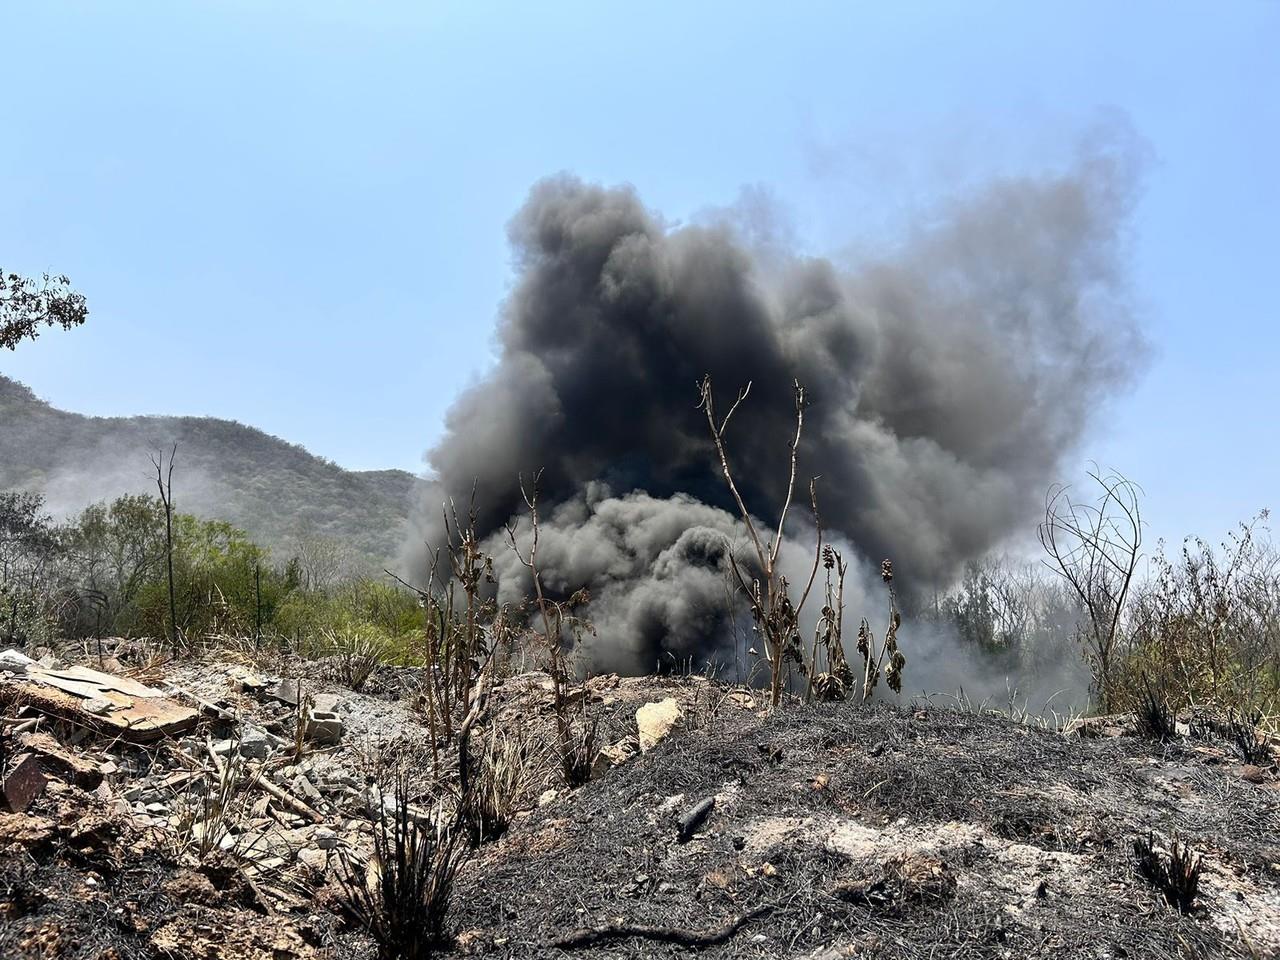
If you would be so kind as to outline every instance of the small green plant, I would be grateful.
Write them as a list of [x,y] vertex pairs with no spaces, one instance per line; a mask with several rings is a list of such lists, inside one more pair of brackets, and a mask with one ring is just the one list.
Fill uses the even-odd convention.
[[344,859],[339,881],[346,906],[377,944],[379,960],[428,960],[449,945],[446,922],[456,876],[468,852],[464,829],[452,818],[438,818],[431,824],[420,823],[410,811],[408,782],[402,772],[396,774],[393,803],[379,803],[374,828],[374,852],[364,871],[359,871]]
[[384,662],[386,651],[383,642],[371,635],[355,631],[326,631],[324,635],[326,642],[325,646],[335,670],[337,680],[355,692],[360,693],[376,669]]
[[1139,874],[1155,886],[1164,896],[1167,902],[1185,915],[1192,911],[1197,894],[1202,863],[1201,858],[1193,853],[1188,844],[1181,843],[1175,835],[1167,852],[1157,847],[1153,832],[1134,841],[1135,868]]

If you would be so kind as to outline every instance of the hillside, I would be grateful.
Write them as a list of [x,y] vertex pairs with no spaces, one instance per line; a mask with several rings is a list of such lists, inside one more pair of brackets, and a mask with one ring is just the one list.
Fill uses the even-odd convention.
[[179,446],[173,489],[178,509],[205,517],[224,519],[248,531],[257,542],[281,552],[299,535],[310,534],[336,538],[373,562],[393,558],[402,545],[415,476],[402,470],[351,472],[300,447],[237,422],[207,417],[92,417],[55,409],[19,382],[0,376],[0,489],[21,488],[44,493],[51,511],[68,515],[94,501],[130,492],[155,492],[148,456],[175,443]]

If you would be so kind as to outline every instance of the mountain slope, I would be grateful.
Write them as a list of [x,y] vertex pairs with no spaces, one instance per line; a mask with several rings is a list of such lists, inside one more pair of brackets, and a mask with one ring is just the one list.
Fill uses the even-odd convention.
[[392,558],[403,544],[412,492],[418,480],[402,470],[351,472],[300,447],[236,422],[206,417],[91,417],[55,409],[17,381],[0,376],[0,489],[20,488],[44,492],[51,512],[68,515],[94,501],[128,492],[156,492],[149,455],[178,444],[174,483],[175,504],[179,510],[228,521],[248,531],[257,542],[283,554],[299,536],[320,535],[338,539],[376,563]]

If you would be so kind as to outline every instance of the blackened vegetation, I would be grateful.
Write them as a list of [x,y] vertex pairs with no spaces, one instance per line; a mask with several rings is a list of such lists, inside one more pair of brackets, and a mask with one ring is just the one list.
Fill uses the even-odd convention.
[[[670,738],[653,751],[534,814],[499,844],[486,846],[459,881],[455,929],[471,931],[484,956],[512,958],[564,956],[599,958],[684,957],[695,944],[703,957],[800,958],[833,947],[853,946],[858,957],[1167,957],[1244,955],[1207,908],[1190,915],[1158,908],[1134,873],[1132,839],[1166,824],[1232,863],[1267,864],[1280,854],[1268,826],[1279,813],[1273,791],[1256,788],[1175,741],[1154,766],[1135,739],[1077,740],[987,717],[929,708],[915,711],[841,704],[785,711],[759,724],[748,711],[725,716],[714,730]],[[851,823],[877,836],[956,837],[933,850],[864,855],[803,839],[803,832],[826,823]],[[718,799],[683,844],[671,818],[709,795]],[[780,818],[810,825],[770,846],[761,847],[760,823]],[[1248,877],[1273,895],[1278,879],[1263,867],[1248,867]],[[1188,784],[1211,803],[1189,803],[1165,784]],[[723,942],[691,942],[727,929],[736,931]],[[686,799],[668,813],[662,803],[681,794]],[[769,915],[741,922],[762,907]]]
[[1184,914],[1192,911],[1198,890],[1202,863],[1201,858],[1193,853],[1189,845],[1181,842],[1175,837],[1171,840],[1168,850],[1163,850],[1157,845],[1153,832],[1134,841],[1135,866],[1138,873],[1153,884],[1164,896],[1168,903]]
[[454,879],[467,851],[462,827],[452,822],[421,823],[410,807],[408,782],[402,774],[396,778],[394,797],[385,797],[375,821],[373,858],[363,871],[348,867],[341,882],[348,906],[377,944],[379,960],[425,960],[436,955],[449,941],[445,922],[453,892]]
[[1143,736],[1162,743],[1172,741],[1176,735],[1176,717],[1174,711],[1166,699],[1150,679],[1145,679],[1142,693],[1136,705],[1135,713],[1138,732]]
[[1262,719],[1261,711],[1257,710],[1247,714],[1240,711],[1234,711],[1228,716],[1227,729],[1229,738],[1236,748],[1241,758],[1245,763],[1263,766],[1271,764],[1271,756],[1267,737],[1259,730]]

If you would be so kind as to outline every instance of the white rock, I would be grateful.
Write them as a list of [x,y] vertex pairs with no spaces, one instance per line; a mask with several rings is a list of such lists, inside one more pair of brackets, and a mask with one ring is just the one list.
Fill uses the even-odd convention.
[[669,735],[682,719],[682,713],[677,701],[673,698],[666,698],[660,701],[647,703],[637,710],[636,715],[640,749],[646,753]]

